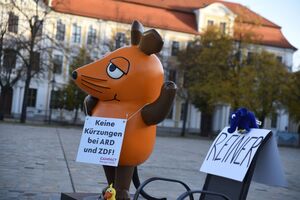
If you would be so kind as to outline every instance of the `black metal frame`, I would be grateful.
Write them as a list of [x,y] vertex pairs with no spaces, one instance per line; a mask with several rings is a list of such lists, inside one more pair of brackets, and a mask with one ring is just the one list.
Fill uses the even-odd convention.
[[[137,167],[135,167],[132,180],[134,185],[137,190],[138,190],[138,189],[141,185],[138,173],[138,171]],[[140,195],[146,199],[149,200],[166,200],[166,198],[157,198],[153,197],[146,193],[143,189],[143,186],[139,191]]]
[[[181,184],[187,191],[187,192],[191,192],[191,190],[188,185],[181,181],[173,179],[158,177],[153,177],[149,179],[148,179],[141,184],[138,188],[134,196],[133,200],[138,200],[138,198],[140,194],[145,198],[148,200],[167,200],[167,198],[157,198],[149,196],[147,197],[149,198],[144,197],[141,193],[143,191],[144,193],[143,189],[146,185],[154,181],[158,181],[156,180],[162,181],[173,182]],[[190,200],[194,200],[193,195],[190,194],[186,195],[190,197]]]
[[[133,182],[137,190],[134,196],[133,200],[137,200],[140,194],[146,199],[149,200],[166,200],[166,198],[156,198],[149,195],[143,190],[146,185],[151,182],[158,180],[163,181],[174,182],[179,183],[184,186],[187,191],[180,195],[176,200],[183,200],[189,196],[190,200],[194,200],[193,194],[198,193],[202,194],[198,200],[203,200],[214,199],[213,196],[217,196],[222,198],[226,200],[246,200],[251,181],[259,154],[266,143],[272,136],[271,130],[264,139],[258,149],[253,159],[246,175],[242,183],[241,182],[226,178],[214,175],[208,174],[207,175],[203,188],[203,190],[191,190],[184,182],[174,179],[165,178],[159,177],[155,177],[148,179],[141,184],[139,180],[138,172],[136,167],[133,176]],[[222,185],[222,187],[219,186]]]
[[202,190],[191,190],[193,191],[188,191],[180,195],[177,199],[178,200],[184,200],[186,197],[196,193],[205,194],[213,196],[218,196],[226,200],[230,200],[230,198],[223,194],[215,192],[208,191]]

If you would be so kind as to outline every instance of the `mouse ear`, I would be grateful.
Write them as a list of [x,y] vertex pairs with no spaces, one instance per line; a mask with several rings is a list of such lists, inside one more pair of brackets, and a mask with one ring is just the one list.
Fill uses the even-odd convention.
[[156,30],[152,29],[143,33],[141,40],[139,44],[139,49],[144,53],[147,55],[151,55],[151,54],[160,52],[163,46],[163,42],[164,43],[160,35]]
[[138,21],[134,20],[133,24],[132,22],[131,33],[131,44],[134,45],[138,45],[140,41],[142,35],[144,31],[143,25]]

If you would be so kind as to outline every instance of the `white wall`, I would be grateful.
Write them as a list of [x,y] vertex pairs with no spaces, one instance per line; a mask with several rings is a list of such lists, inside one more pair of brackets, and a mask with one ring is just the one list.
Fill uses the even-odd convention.
[[229,105],[225,105],[219,104],[221,105],[217,105],[215,108],[213,116],[213,126],[212,128],[214,132],[218,132],[222,130],[224,127],[229,125],[230,110],[230,106]]

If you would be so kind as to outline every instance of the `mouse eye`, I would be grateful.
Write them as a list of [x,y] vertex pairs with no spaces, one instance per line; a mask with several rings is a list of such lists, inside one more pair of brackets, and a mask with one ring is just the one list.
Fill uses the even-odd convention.
[[117,66],[110,62],[108,66],[107,67],[107,73],[110,77],[114,79],[118,79],[122,77],[124,74],[124,72],[117,67]]
[[235,114],[232,114],[232,119],[233,119],[237,116]]

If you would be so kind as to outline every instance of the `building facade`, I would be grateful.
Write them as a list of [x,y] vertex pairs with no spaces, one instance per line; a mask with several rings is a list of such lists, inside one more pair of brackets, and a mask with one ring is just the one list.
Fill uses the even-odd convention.
[[[61,109],[50,110],[51,92],[63,87],[69,81],[69,67],[72,59],[78,55],[80,48],[85,48],[93,60],[100,58],[108,52],[128,44],[130,27],[133,20],[139,20],[147,29],[154,28],[163,36],[164,46],[159,56],[165,69],[165,79],[174,81],[181,87],[183,80],[177,67],[176,56],[178,51],[187,47],[188,43],[201,34],[209,25],[217,25],[223,33],[235,36],[237,28],[247,28],[251,27],[251,31],[260,36],[260,43],[251,45],[244,50],[244,54],[262,49],[274,53],[287,67],[291,68],[293,62],[292,57],[296,50],[281,33],[281,27],[262,17],[240,4],[213,0],[151,0],[147,1],[137,0],[89,0],[85,1],[77,0],[68,1],[56,0],[47,0],[39,3],[40,9],[51,9],[43,23],[42,32],[52,39],[43,43],[56,42],[64,48],[53,48],[50,53],[52,55],[44,58],[52,61],[53,69],[44,72],[43,78],[32,78],[29,95],[30,103],[27,109],[28,117],[46,120],[50,118],[58,120],[72,120],[74,113]],[[178,95],[170,114],[159,126],[180,129],[183,125],[183,117],[185,101],[184,94]],[[25,82],[21,80],[13,87],[10,114],[16,118],[20,115]],[[213,131],[219,131],[227,124],[230,112],[230,105],[217,105],[215,111],[213,119]],[[189,103],[186,127],[189,131],[197,132],[200,128],[201,114],[193,105]],[[3,13],[7,18],[9,25],[20,26],[22,22],[22,14],[17,8]],[[274,127],[280,130],[285,130],[289,125],[288,113],[280,110]],[[24,1],[19,2],[29,12],[36,4],[30,0]],[[269,118],[264,125],[270,129],[273,125]],[[10,0],[1,0],[1,5],[10,5]],[[24,33],[19,29],[15,34]],[[84,119],[83,113],[79,118]],[[9,18],[13,14],[15,18]],[[3,63],[5,59],[3,55]]]

